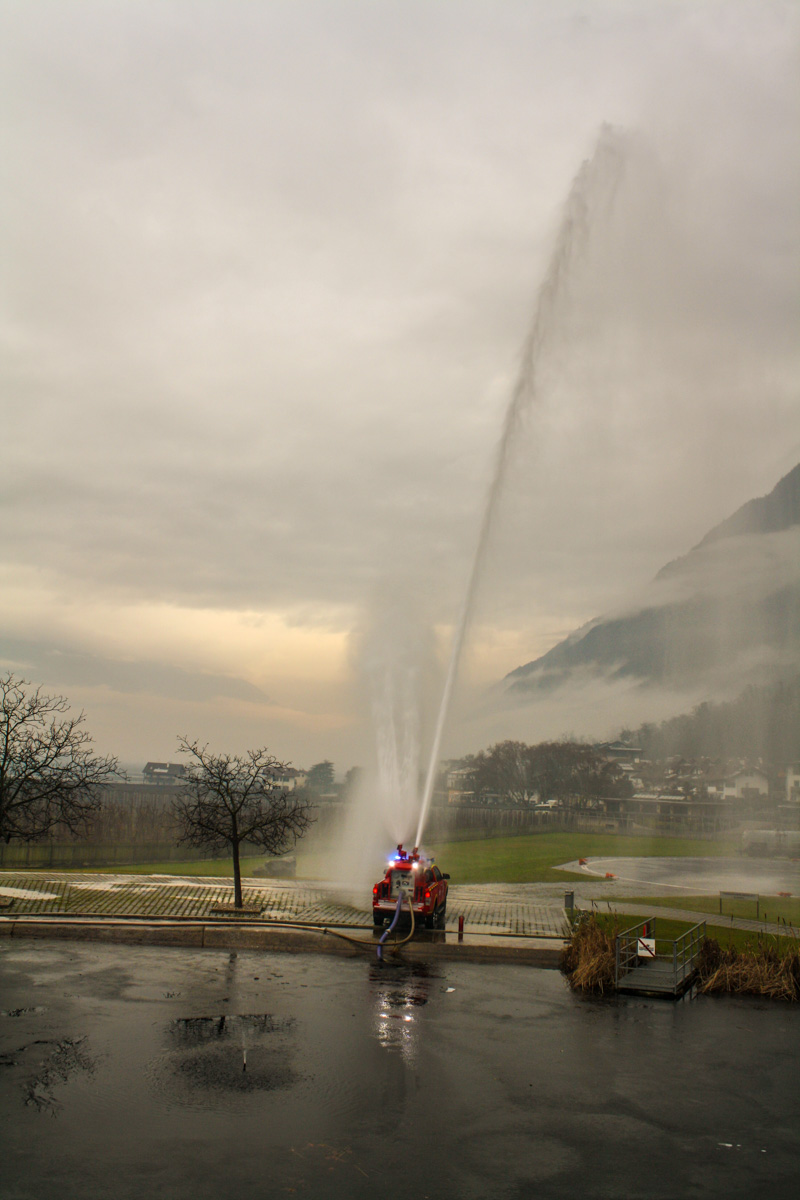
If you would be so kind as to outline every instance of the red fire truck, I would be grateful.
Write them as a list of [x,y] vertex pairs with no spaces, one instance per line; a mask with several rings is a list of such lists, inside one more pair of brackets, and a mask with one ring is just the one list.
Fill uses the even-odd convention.
[[[426,928],[445,927],[449,875],[441,872],[434,861],[421,856],[417,848],[410,853],[405,852],[401,843],[388,863],[384,878],[373,886],[373,918],[375,926],[381,927],[386,919],[393,917],[401,893],[407,897],[413,908],[415,922],[424,923]],[[404,902],[400,915],[406,917],[409,911],[408,904]]]

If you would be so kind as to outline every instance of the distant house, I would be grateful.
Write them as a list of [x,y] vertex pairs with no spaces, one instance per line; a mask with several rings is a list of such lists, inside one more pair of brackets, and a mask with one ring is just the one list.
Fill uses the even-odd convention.
[[306,780],[306,775],[303,771],[290,767],[285,767],[282,771],[273,773],[271,780],[273,785],[288,791],[292,791],[299,787],[303,786]]
[[185,776],[186,768],[184,764],[177,764],[161,762],[148,762],[143,771],[143,778],[145,783],[166,786],[173,786],[181,782]]
[[768,797],[770,780],[768,774],[759,768],[745,768],[736,772],[725,780],[724,789],[724,794],[727,799],[741,799],[750,800]]
[[630,764],[639,762],[643,752],[641,747],[631,745],[624,742],[613,742],[601,743],[595,747],[598,753],[607,759],[621,764],[625,763]]

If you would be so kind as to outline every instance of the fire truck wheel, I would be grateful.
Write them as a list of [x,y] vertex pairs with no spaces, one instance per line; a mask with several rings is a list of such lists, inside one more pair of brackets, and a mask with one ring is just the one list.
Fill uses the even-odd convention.
[[439,928],[444,928],[446,923],[446,903],[441,906],[442,907],[438,910],[437,917],[437,924]]
[[382,927],[384,923],[384,916],[376,912],[373,912],[373,920],[374,926],[378,927]]
[[425,929],[434,929],[436,922],[436,913],[425,916]]

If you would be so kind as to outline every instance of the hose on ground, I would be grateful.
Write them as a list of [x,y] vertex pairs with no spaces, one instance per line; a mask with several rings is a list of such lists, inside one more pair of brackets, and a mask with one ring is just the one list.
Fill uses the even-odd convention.
[[413,906],[410,899],[405,890],[401,888],[396,907],[394,916],[389,927],[379,940],[377,951],[377,956],[379,961],[383,961],[383,948],[386,940],[397,924],[401,913],[404,898],[407,900],[411,917],[411,928],[410,932],[406,938],[399,942],[394,943],[390,948],[394,951],[411,939],[414,935],[415,929]]
[[367,942],[326,927],[317,931],[325,935],[331,935],[363,949],[371,950],[374,946],[374,942]]
[[[415,921],[413,907],[410,899],[405,892],[401,892],[391,924],[381,937],[377,949],[378,960],[383,961],[382,954],[386,940],[395,927],[399,918],[404,897],[408,902],[411,918],[411,929],[408,935],[400,941],[390,943],[386,948],[395,953],[415,935]],[[362,949],[371,950],[375,943],[355,938],[332,929],[324,928],[321,932],[325,935],[329,934]]]

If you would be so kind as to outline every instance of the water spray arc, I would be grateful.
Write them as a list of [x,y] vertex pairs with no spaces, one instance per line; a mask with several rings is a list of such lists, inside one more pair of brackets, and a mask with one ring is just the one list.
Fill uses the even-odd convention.
[[574,265],[585,251],[594,217],[611,207],[624,166],[627,140],[622,131],[603,125],[593,155],[581,165],[570,189],[550,263],[536,300],[533,319],[523,347],[520,367],[505,415],[460,615],[455,631],[446,677],[436,722],[422,798],[415,842],[421,844],[431,801],[443,734],[466,635],[472,616],[482,569],[504,483],[514,441],[536,396],[537,370],[539,358],[556,322]]

